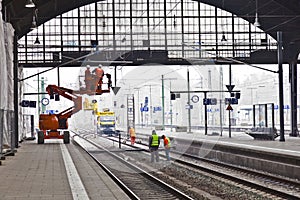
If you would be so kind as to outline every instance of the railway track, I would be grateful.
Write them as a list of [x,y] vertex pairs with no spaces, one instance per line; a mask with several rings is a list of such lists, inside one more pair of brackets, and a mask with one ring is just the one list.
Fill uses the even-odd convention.
[[214,176],[222,178],[226,180],[230,180],[233,184],[238,185],[242,185],[252,190],[262,192],[262,194],[267,196],[271,195],[273,200],[273,198],[294,199],[300,199],[300,183],[294,180],[290,180],[283,177],[279,177],[269,174],[263,172],[253,171],[249,169],[233,166],[226,164],[203,159],[190,155],[184,154],[184,159],[176,159],[175,162],[180,164],[184,167],[190,167],[193,169],[202,171]]
[[[190,194],[195,193],[208,193],[211,195],[203,195],[209,198],[216,198],[245,199],[300,199],[300,184],[298,181],[276,176],[262,172],[250,170],[246,168],[238,167],[199,157],[179,152],[171,151],[173,160],[171,164],[166,165],[164,164],[160,165],[154,174],[170,184],[171,185],[175,185],[181,191],[196,199],[200,195]],[[127,159],[132,161],[145,170],[147,170],[147,164],[143,164],[145,160],[149,159],[149,155],[145,154],[137,153],[133,151],[124,153],[120,152],[117,153],[122,160]],[[94,151],[93,154],[103,160],[104,158],[98,156],[105,154]],[[237,188],[236,191],[231,193],[225,188]],[[234,193],[240,193],[247,196],[247,198],[239,196],[238,198]],[[119,139],[110,137],[105,139],[113,140],[117,143]],[[149,148],[144,143],[144,151]],[[224,197],[224,192],[228,192],[227,197]],[[221,186],[220,187],[220,182],[227,183]],[[208,182],[203,185],[203,180]],[[121,178],[124,174],[119,174]],[[124,143],[122,148],[125,148]],[[254,195],[260,196],[258,198]],[[250,191],[249,195],[247,191]]]
[[[265,172],[257,171],[242,167],[239,167],[215,161],[176,151],[172,151],[174,163],[178,163],[183,168],[187,168],[199,171],[204,172],[209,175],[212,175],[217,178],[221,178],[229,181],[233,184],[240,186],[242,185],[249,189],[249,188],[255,191],[259,191],[262,195],[269,196],[273,198],[292,199],[300,199],[300,183],[299,181],[273,175]],[[146,147],[147,148],[146,144],[140,143]],[[169,169],[163,171],[167,173]]]
[[[81,139],[79,140],[84,140],[85,145],[81,145],[82,141],[77,143],[96,161],[98,165],[106,171],[114,180],[127,194],[130,198],[135,199],[192,199],[192,198],[173,187],[167,184],[145,171],[131,163],[125,160],[116,153],[113,152],[96,143],[77,135]],[[89,135],[85,133],[84,136],[86,137]],[[77,136],[73,136],[74,139]]]

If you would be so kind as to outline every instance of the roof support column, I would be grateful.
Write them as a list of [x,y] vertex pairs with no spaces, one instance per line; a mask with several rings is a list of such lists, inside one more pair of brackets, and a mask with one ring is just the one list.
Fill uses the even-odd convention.
[[297,127],[297,59],[293,59],[290,63],[289,61],[290,69],[289,67],[290,71],[290,85],[291,89],[290,90],[291,108],[291,131],[290,136],[292,136],[296,137],[299,135]]
[[295,137],[299,136],[297,125],[297,63],[299,51],[300,48],[298,43],[293,42],[291,42],[286,44],[285,49],[285,59],[289,64],[289,72],[290,92],[290,106],[291,110],[290,115],[291,118],[290,123],[290,129],[291,131],[289,135]]
[[285,141],[284,132],[284,113],[283,108],[284,104],[283,91],[283,70],[282,66],[283,60],[283,50],[282,37],[282,33],[283,32],[279,31],[277,33],[277,41],[278,45],[277,49],[278,53],[278,66],[279,78],[279,106],[280,124],[280,137],[279,141],[283,142]]
[[19,94],[18,83],[18,46],[17,48],[18,40],[18,36],[16,35],[14,35],[13,54],[14,61],[13,62],[13,70],[14,94],[14,131],[11,135],[12,146],[11,147],[14,152],[14,149],[19,147],[19,119],[19,109],[18,98]]

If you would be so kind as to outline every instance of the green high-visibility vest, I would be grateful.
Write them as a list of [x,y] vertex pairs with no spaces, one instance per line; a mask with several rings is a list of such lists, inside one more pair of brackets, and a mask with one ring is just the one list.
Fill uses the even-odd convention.
[[151,146],[154,147],[159,146],[158,140],[159,142],[159,136],[157,135],[152,135],[152,141]]

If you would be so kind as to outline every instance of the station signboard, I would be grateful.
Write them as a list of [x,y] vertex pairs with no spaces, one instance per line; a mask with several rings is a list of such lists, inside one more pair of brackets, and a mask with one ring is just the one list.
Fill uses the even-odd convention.
[[217,105],[217,99],[215,98],[204,98],[203,101],[203,105]]
[[225,104],[238,104],[238,99],[236,98],[225,98]]

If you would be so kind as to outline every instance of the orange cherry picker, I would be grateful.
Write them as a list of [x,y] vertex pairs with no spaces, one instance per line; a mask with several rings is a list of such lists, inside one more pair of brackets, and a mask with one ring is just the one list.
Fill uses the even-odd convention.
[[107,89],[102,89],[102,80],[99,80],[99,84],[95,91],[92,91],[86,88],[82,88],[78,91],[76,91],[66,88],[54,85],[48,85],[46,89],[47,93],[50,95],[50,99],[54,99],[59,102],[59,97],[62,96],[74,102],[74,106],[71,107],[59,113],[55,114],[40,114],[39,119],[39,126],[40,130],[38,132],[38,144],[44,144],[44,139],[63,139],[64,143],[66,144],[70,142],[70,135],[68,130],[68,118],[82,109],[82,99],[81,95],[85,94],[92,95],[100,95],[104,93],[109,93],[111,86],[111,74],[106,74],[108,81],[107,85]]

